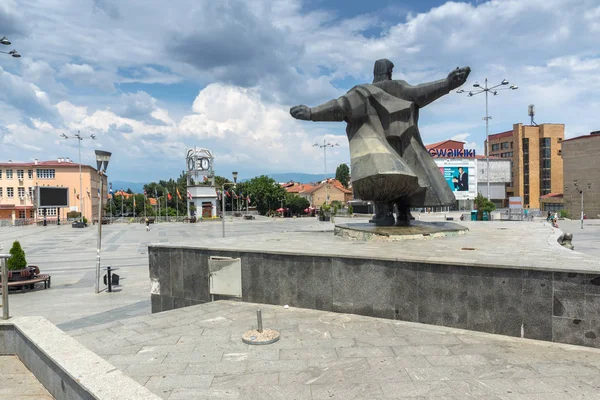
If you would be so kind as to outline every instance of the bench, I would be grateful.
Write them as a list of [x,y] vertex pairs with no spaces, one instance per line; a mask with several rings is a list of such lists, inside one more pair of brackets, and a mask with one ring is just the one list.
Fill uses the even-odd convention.
[[[44,282],[44,289],[50,288],[51,284],[51,276],[46,274],[41,274],[32,278],[24,280],[13,281],[9,281],[7,285],[9,287],[17,287],[21,286],[22,293],[29,287],[33,288],[36,283]],[[4,283],[0,282],[0,287],[2,287]]]
[[195,216],[191,216],[193,217],[185,217],[183,220],[184,223],[196,223],[197,221],[197,217]]

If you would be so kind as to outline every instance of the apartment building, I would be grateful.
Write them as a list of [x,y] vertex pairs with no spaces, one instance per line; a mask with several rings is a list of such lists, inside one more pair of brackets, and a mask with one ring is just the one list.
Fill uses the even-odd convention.
[[[96,169],[87,165],[81,165],[81,175],[82,187],[80,191],[80,183],[79,164],[72,162],[68,157],[49,161],[35,161],[26,163],[6,162],[0,162],[0,220],[9,220],[13,225],[18,220],[35,221],[43,218],[42,210],[36,208],[36,186],[63,187],[69,188],[69,208],[57,209],[46,209],[46,219],[66,219],[66,214],[70,211],[83,211],[83,214],[90,222],[98,216],[98,202],[99,176]],[[107,199],[107,177],[103,176],[104,182],[103,197]]]
[[[525,208],[540,208],[541,203],[540,198],[551,193],[558,194],[563,192],[563,173],[562,142],[564,138],[564,124],[545,124],[528,126],[520,124],[514,124],[512,130],[488,136],[489,142],[490,156],[503,158],[511,161],[511,181],[507,187],[506,192],[507,197],[521,197]],[[487,153],[487,140],[485,148]]]

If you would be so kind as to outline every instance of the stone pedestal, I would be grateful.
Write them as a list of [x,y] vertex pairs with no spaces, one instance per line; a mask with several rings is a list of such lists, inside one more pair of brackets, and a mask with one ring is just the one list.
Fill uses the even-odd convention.
[[336,224],[334,234],[337,236],[355,240],[366,241],[396,241],[409,240],[430,239],[448,236],[463,235],[469,230],[460,224],[449,222],[434,222],[412,221],[410,226],[377,226],[367,223],[358,223]]

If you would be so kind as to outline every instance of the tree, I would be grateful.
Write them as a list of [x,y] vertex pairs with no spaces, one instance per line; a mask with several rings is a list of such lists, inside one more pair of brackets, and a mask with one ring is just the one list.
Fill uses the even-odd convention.
[[304,210],[310,206],[309,202],[306,198],[295,195],[297,194],[286,193],[285,207],[290,209],[292,214],[297,215],[304,213]]
[[273,179],[265,175],[261,175],[261,176],[253,178],[245,183],[247,189],[245,195],[250,195],[251,203],[255,205],[260,214],[265,215],[269,210],[279,208],[281,200],[285,200],[286,191]]
[[350,180],[350,172],[349,168],[347,164],[341,164],[337,167],[336,172],[335,179],[339,181],[343,186],[347,188]]
[[496,209],[495,204],[489,200],[480,193],[479,192],[474,201],[477,211],[477,219],[482,221],[483,217],[483,213],[486,212],[489,214]]
[[19,241],[15,241],[10,251],[11,257],[7,260],[7,264],[8,270],[18,270],[23,269],[27,266],[27,262],[25,258],[25,253],[22,248]]

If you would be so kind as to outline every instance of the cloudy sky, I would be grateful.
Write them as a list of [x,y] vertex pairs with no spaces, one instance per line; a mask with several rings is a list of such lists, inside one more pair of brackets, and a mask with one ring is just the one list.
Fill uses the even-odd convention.
[[[356,84],[372,81],[373,61],[385,57],[395,62],[394,77],[415,84],[443,78],[455,67],[468,65],[473,69],[466,88],[488,77],[493,83],[506,79],[520,87],[517,91],[506,91],[490,99],[491,133],[509,130],[515,122],[528,122],[527,105],[536,104],[536,122],[566,123],[567,138],[600,129],[597,114],[600,104],[600,5],[597,0],[503,0],[460,2],[425,0],[396,1],[334,0],[173,0],[1,0],[0,5],[0,36],[5,35],[13,42],[0,50],[17,49],[24,57],[17,59],[0,54],[0,160],[23,161],[77,156],[76,140],[62,141],[59,134],[97,135],[97,141],[83,141],[82,161],[94,165],[94,148],[113,151],[109,174],[111,179],[142,182],[173,177],[185,168],[185,150],[196,145],[214,151],[217,174],[228,176],[235,169],[243,177],[280,172],[323,173],[323,151],[311,146],[316,141],[340,142],[340,146],[328,152],[328,172],[349,158],[344,124],[300,122],[289,117],[289,107],[298,104],[317,105],[340,95]],[[485,99],[452,93],[421,110],[420,128],[425,144],[452,138],[464,140],[481,154],[485,132]]]

